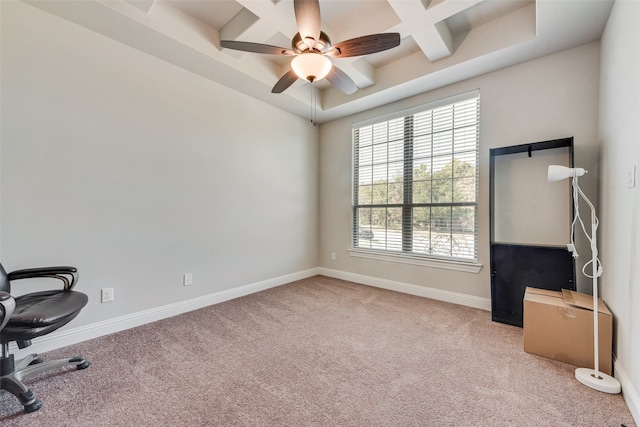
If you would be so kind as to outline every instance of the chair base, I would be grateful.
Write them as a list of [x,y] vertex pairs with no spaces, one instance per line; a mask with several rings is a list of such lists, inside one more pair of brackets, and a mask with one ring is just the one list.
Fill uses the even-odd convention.
[[0,388],[9,392],[18,398],[26,413],[33,412],[39,409],[42,405],[41,401],[37,399],[35,394],[22,382],[30,377],[41,374],[48,371],[69,366],[75,366],[79,370],[89,367],[90,363],[82,357],[76,357],[43,362],[41,358],[36,354],[31,354],[14,363],[12,354],[2,359],[2,375],[0,378]]

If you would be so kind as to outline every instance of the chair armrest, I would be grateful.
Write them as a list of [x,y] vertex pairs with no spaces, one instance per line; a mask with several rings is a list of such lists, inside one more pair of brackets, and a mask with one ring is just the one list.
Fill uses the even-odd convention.
[[64,283],[64,289],[69,290],[73,288],[78,280],[78,273],[76,267],[64,266],[57,266],[53,267],[32,268],[13,271],[7,275],[10,281],[22,279],[35,278],[52,278],[60,280]]
[[2,330],[11,317],[15,309],[15,300],[10,294],[6,292],[0,291],[0,316],[1,314],[0,321],[0,332]]

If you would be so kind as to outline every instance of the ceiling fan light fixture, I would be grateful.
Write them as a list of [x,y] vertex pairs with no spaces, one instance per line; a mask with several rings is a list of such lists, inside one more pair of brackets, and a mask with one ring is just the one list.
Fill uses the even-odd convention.
[[[299,78],[306,80],[313,83],[326,77],[330,83],[344,93],[350,95],[358,90],[356,83],[345,73],[331,63],[330,57],[347,58],[368,55],[387,50],[399,46],[401,41],[400,33],[381,33],[362,36],[342,41],[333,47],[329,36],[321,30],[321,22],[319,0],[293,0],[294,10],[298,31],[291,40],[291,49],[266,44],[233,40],[220,40],[220,47],[254,53],[294,57],[291,63],[291,67],[278,81],[272,89],[271,93],[281,93],[293,84]],[[280,0],[271,0],[277,2]]]
[[318,53],[308,52],[310,53],[303,53],[292,59],[291,66],[295,73],[301,78],[312,82],[323,79],[330,71],[332,67],[331,61],[326,57]]

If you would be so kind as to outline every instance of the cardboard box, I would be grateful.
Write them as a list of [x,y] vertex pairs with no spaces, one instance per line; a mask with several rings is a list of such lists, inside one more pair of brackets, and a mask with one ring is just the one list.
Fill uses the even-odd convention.
[[[524,311],[523,325],[524,329],[524,351],[534,354],[586,368],[594,369],[593,310],[593,296],[567,290],[560,292],[527,287],[523,301]],[[599,370],[612,376],[612,314],[601,299],[599,300],[598,314],[599,346]]]

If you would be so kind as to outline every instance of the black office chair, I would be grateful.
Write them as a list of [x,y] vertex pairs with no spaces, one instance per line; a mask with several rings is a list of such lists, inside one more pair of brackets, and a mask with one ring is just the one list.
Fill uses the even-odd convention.
[[[31,339],[53,332],[75,318],[88,301],[88,297],[82,293],[72,290],[78,279],[77,269],[73,267],[53,267],[25,269],[7,273],[0,263],[0,342],[2,349],[0,364],[0,389],[8,391],[17,397],[27,413],[38,410],[43,404],[25,384],[23,380],[50,370],[74,365],[77,369],[86,369],[90,363],[81,357],[44,362],[36,353],[14,362],[14,355],[9,353],[9,342],[15,342],[20,349],[31,346]],[[11,283],[17,279],[52,278],[61,280],[64,285],[63,289],[51,290],[30,293],[15,297],[11,297]]]

